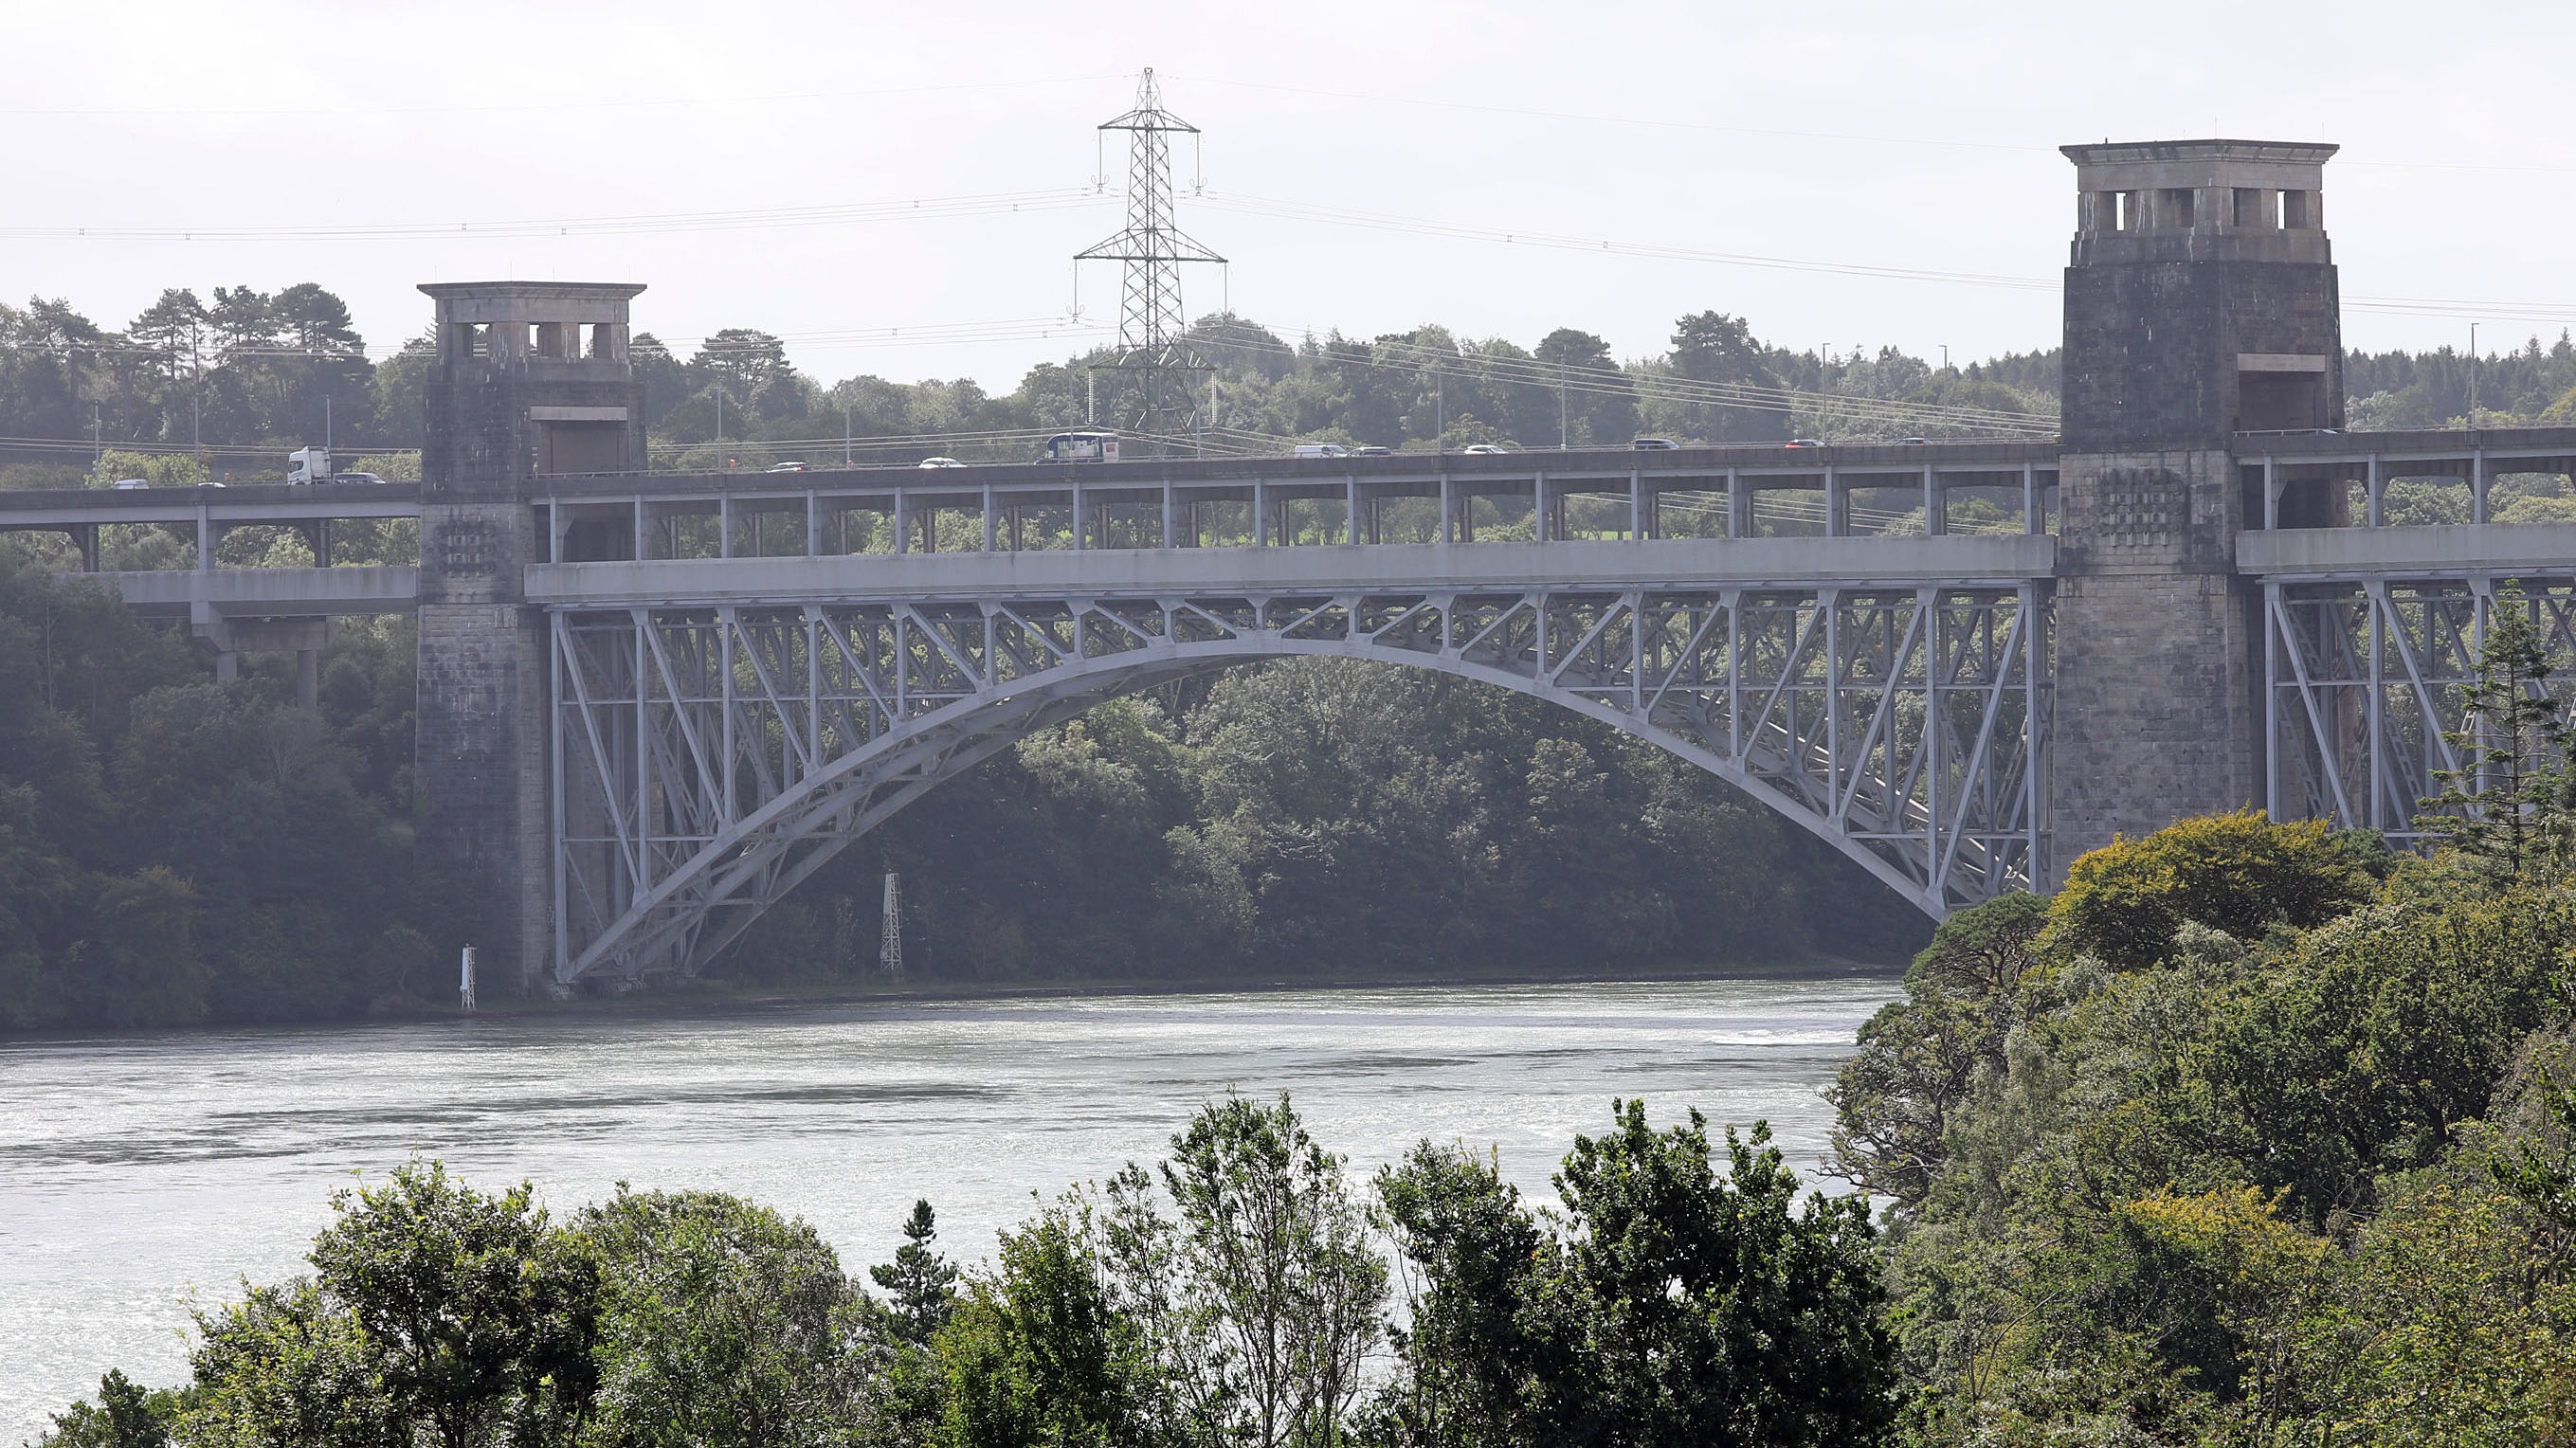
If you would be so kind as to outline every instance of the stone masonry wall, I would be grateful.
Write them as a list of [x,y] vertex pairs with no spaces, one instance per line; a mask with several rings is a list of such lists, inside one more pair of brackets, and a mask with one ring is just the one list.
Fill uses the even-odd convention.
[[2160,453],[2070,455],[2061,459],[2060,579],[2055,598],[2056,683],[2047,804],[2050,865],[2059,874],[2076,856],[2124,834],[2149,833],[2178,817],[2259,803],[2260,735],[2253,604],[2233,570],[2234,538],[2241,525],[2242,495],[2229,454],[2211,449]]

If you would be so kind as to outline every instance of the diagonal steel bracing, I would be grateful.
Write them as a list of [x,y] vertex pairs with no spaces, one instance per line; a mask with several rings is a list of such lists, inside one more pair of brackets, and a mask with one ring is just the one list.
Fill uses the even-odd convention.
[[1751,792],[1935,914],[2029,884],[2039,847],[2031,781],[2047,719],[2044,603],[2039,585],[1708,587],[1206,593],[1011,598],[984,602],[885,601],[555,609],[557,982],[695,972],[772,902],[906,803],[1017,740],[1118,695],[1251,659],[1307,654],[1370,658],[1442,670],[1553,700],[1671,750]]
[[[2476,657],[2505,578],[2480,574],[2439,577],[2376,576],[2334,581],[2269,581],[2264,587],[2268,807],[2276,818],[2323,818],[2344,827],[2376,829],[2402,847],[2424,841],[2415,819],[2445,786],[2440,776],[2461,767],[2454,736],[2467,727],[2466,688],[2476,680]],[[2554,663],[2553,682],[2563,711],[2576,680],[2576,575],[2520,577],[2528,611]]]

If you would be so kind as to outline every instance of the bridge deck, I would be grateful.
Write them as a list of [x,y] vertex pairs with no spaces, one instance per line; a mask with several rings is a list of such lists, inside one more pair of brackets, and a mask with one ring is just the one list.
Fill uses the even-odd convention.
[[1265,549],[1185,548],[632,561],[538,565],[527,570],[528,600],[548,606],[784,603],[865,598],[925,602],[993,598],[1364,590],[1397,593],[1698,587],[2008,587],[2052,576],[2056,539],[2045,535],[1965,535],[1948,537],[1769,538],[1529,543],[1333,545]]

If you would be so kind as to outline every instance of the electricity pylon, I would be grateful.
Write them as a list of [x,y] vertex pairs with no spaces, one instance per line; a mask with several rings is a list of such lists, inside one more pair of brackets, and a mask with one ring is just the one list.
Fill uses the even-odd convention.
[[1076,255],[1075,261],[1114,260],[1124,264],[1119,350],[1112,367],[1132,377],[1132,397],[1121,423],[1136,432],[1173,436],[1193,430],[1199,421],[1193,375],[1210,369],[1182,339],[1187,323],[1181,295],[1179,266],[1188,262],[1223,263],[1226,259],[1181,232],[1176,225],[1169,136],[1177,134],[1199,135],[1199,129],[1164,110],[1152,68],[1142,73],[1136,107],[1100,125],[1100,132],[1129,132],[1128,219],[1123,230]]

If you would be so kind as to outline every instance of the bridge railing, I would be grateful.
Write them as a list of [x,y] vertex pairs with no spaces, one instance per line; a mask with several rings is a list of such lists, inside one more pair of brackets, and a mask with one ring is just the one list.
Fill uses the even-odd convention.
[[2243,470],[2249,529],[2373,528],[2576,520],[2576,427],[2368,432],[2238,433],[2233,450]]
[[770,474],[608,475],[540,479],[534,498],[546,517],[551,560],[572,562],[930,552],[1012,552],[1064,550],[1690,538],[2047,531],[2056,472],[2054,451],[2039,444],[1943,445],[1913,447],[1713,449],[1640,452],[836,470]]

